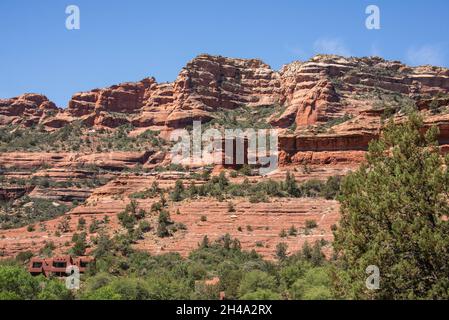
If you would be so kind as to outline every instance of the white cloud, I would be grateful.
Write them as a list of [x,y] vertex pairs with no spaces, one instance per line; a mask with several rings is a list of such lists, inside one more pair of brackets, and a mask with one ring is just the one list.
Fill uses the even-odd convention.
[[327,54],[334,54],[344,56],[350,56],[352,55],[350,51],[345,45],[341,39],[335,38],[323,38],[316,40],[314,44],[314,49],[316,53]]
[[407,52],[407,61],[413,65],[443,65],[445,59],[444,57],[445,55],[442,48],[437,45],[425,45],[417,48],[415,47],[410,48]]

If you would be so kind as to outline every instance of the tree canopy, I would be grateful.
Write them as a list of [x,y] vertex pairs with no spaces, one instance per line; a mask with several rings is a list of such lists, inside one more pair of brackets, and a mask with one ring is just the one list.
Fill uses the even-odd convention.
[[[345,178],[341,188],[341,218],[339,227],[335,233],[334,251],[338,257],[339,266],[336,272],[336,290],[341,297],[367,299],[447,299],[449,295],[449,225],[448,221],[449,205],[448,201],[449,175],[447,168],[449,158],[441,156],[437,142],[438,129],[434,127],[427,129],[418,115],[412,113],[406,122],[398,124],[391,122],[387,124],[379,140],[371,143],[367,157],[367,163]],[[367,276],[366,269],[369,265],[378,266],[380,273],[380,289],[370,291],[365,284]]]

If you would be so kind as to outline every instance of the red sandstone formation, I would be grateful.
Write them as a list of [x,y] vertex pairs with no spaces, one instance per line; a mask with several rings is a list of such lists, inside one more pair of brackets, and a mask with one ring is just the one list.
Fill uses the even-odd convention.
[[91,195],[92,191],[88,189],[84,188],[47,188],[37,187],[33,189],[33,191],[28,193],[29,196],[33,198],[38,198],[56,200],[64,202],[68,202],[79,201],[81,202],[87,199]]
[[0,201],[9,201],[17,199],[27,194],[33,190],[33,187],[27,186],[16,186],[0,185]]
[[[285,151],[292,156],[295,152],[312,151],[333,151],[366,149],[368,141],[377,136],[380,125],[380,117],[387,103],[403,104],[412,101],[422,110],[429,108],[437,93],[449,94],[449,69],[428,66],[411,68],[397,61],[387,61],[380,58],[347,58],[329,55],[319,55],[305,62],[295,61],[275,71],[261,61],[254,59],[235,59],[218,56],[200,55],[185,65],[174,83],[157,83],[153,77],[134,83],[125,83],[105,88],[75,94],[70,101],[67,109],[60,110],[44,96],[32,94],[0,101],[0,124],[18,123],[28,126],[39,123],[50,129],[59,128],[77,119],[89,126],[113,128],[129,123],[136,127],[155,128],[163,131],[191,125],[193,120],[207,121],[215,117],[214,112],[220,109],[234,109],[243,106],[255,107],[281,105],[284,111],[269,116],[266,120],[276,127],[294,129],[295,137],[287,136],[282,140],[288,144]],[[321,126],[344,117],[353,118],[342,125],[334,125],[317,133]],[[440,97],[438,104],[448,105],[449,97]],[[314,137],[301,138],[313,133]],[[293,143],[298,149],[291,149]]]
[[15,124],[22,124],[26,126],[30,126],[45,121],[45,119],[50,118],[60,110],[50,101],[45,96],[37,94],[25,94],[21,96],[9,99],[0,99],[0,125]]
[[82,168],[87,166],[92,165],[102,168],[114,170],[118,170],[134,166],[138,164],[146,164],[149,160],[154,151],[150,150],[143,152],[111,152],[87,154],[79,153],[56,153],[20,152],[0,153],[0,166],[6,168],[28,169],[37,168],[44,166],[48,166],[54,168],[62,168],[67,167],[78,168],[82,173]]
[[[261,61],[254,59],[234,59],[217,56],[201,55],[187,63],[173,83],[157,83],[153,77],[134,83],[125,83],[105,88],[74,94],[66,109],[59,109],[43,95],[26,94],[16,98],[0,100],[0,127],[13,124],[28,127],[39,124],[48,130],[57,130],[74,121],[79,121],[96,129],[113,129],[125,124],[135,126],[130,136],[139,134],[148,129],[161,131],[161,137],[166,138],[171,130],[191,125],[193,120],[208,121],[219,116],[219,111],[237,109],[246,105],[256,114],[261,107],[272,107],[274,111],[267,115],[265,120],[280,131],[279,146],[279,161],[281,168],[267,177],[250,177],[250,183],[270,178],[276,180],[284,179],[286,169],[294,172],[298,181],[317,179],[322,180],[335,175],[345,175],[363,162],[369,142],[381,135],[382,117],[393,106],[396,121],[403,121],[403,106],[414,105],[423,113],[426,126],[438,125],[440,132],[439,140],[445,153],[449,150],[449,113],[432,114],[433,109],[449,107],[449,69],[428,66],[411,68],[397,61],[387,61],[380,58],[347,58],[321,54],[305,62],[293,62],[276,71]],[[141,166],[146,169],[168,164],[166,152],[151,149],[137,152],[26,152],[0,152],[0,167],[8,170],[1,177],[25,179],[46,177],[56,182],[79,182],[93,177],[96,173],[89,170],[90,166],[108,170],[102,177],[110,180],[106,185],[98,187],[33,187],[0,183],[0,200],[13,200],[26,195],[58,201],[86,201],[66,214],[71,218],[69,232],[57,235],[57,226],[64,217],[44,222],[45,230],[28,231],[26,227],[9,230],[0,230],[0,254],[7,258],[27,250],[37,253],[49,240],[56,244],[55,254],[64,254],[67,249],[65,245],[76,231],[78,219],[82,217],[89,223],[94,219],[102,219],[106,216],[111,220],[106,230],[110,235],[123,231],[116,215],[126,207],[132,193],[145,190],[156,180],[162,188],[174,187],[176,179],[185,179],[187,174],[177,172],[132,174],[121,171]],[[184,224],[187,228],[168,238],[159,238],[150,234],[134,246],[152,253],[179,252],[186,256],[207,235],[211,241],[227,233],[240,240],[244,249],[253,249],[272,259],[278,242],[287,242],[292,253],[306,241],[312,242],[319,239],[332,240],[331,226],[338,222],[338,202],[321,199],[270,199],[269,203],[252,204],[245,199],[232,199],[237,212],[228,214],[227,203],[208,198],[171,203],[168,208],[174,221]],[[280,238],[280,231],[292,227],[302,228],[308,219],[316,220],[319,226],[308,234]],[[140,207],[147,209],[158,199],[137,200]],[[241,182],[243,177],[232,179]],[[203,214],[208,221],[202,221]]]

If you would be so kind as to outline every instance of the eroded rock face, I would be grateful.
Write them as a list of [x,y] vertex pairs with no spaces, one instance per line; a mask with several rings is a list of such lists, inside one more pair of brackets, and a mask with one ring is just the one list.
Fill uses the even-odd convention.
[[[126,83],[73,95],[66,109],[59,109],[43,95],[29,94],[10,99],[0,100],[0,125],[19,124],[26,127],[41,124],[49,130],[57,130],[77,120],[94,129],[115,128],[129,123],[136,128],[128,135],[142,133],[149,129],[161,131],[160,137],[167,138],[171,130],[191,125],[193,120],[208,121],[221,115],[224,110],[233,110],[246,106],[256,115],[257,108],[272,107],[277,111],[264,113],[264,119],[279,131],[279,170],[268,177],[250,177],[251,183],[267,179],[284,180],[286,170],[294,172],[298,181],[324,180],[331,176],[344,175],[354,170],[364,161],[368,143],[381,135],[382,117],[390,106],[394,107],[395,121],[402,121],[404,113],[401,108],[414,104],[423,114],[426,127],[437,125],[440,130],[439,140],[442,152],[449,153],[449,113],[434,112],[449,106],[449,69],[434,67],[409,67],[399,62],[373,58],[346,58],[321,54],[305,62],[293,62],[276,71],[261,61],[253,59],[234,59],[217,56],[201,55],[187,63],[173,83],[157,83],[153,77],[134,83]],[[86,202],[73,208],[68,214],[72,217],[70,231],[60,237],[55,234],[62,217],[45,222],[47,231],[41,230],[29,232],[24,228],[0,231],[0,251],[8,258],[24,250],[36,252],[51,240],[57,245],[57,254],[66,251],[64,244],[76,231],[78,218],[85,218],[88,222],[107,216],[112,221],[106,230],[111,233],[122,231],[116,215],[130,202],[130,195],[150,188],[153,182],[158,182],[161,188],[173,188],[178,179],[185,179],[185,172],[148,173],[135,175],[126,169],[149,169],[170,164],[166,150],[147,150],[135,152],[105,152],[102,148],[84,152],[0,152],[0,168],[4,169],[5,181],[14,178],[25,180],[46,178],[57,184],[47,187],[40,185],[31,188],[10,183],[0,183],[0,200],[12,201],[25,195],[63,202]],[[227,204],[208,197],[168,205],[174,221],[187,225],[187,230],[165,239],[149,236],[137,242],[136,247],[153,253],[178,252],[186,255],[197,246],[206,233],[212,240],[226,233],[239,238],[244,249],[254,249],[272,259],[278,242],[287,241],[291,251],[297,250],[305,240],[316,239],[332,240],[331,225],[338,221],[338,202],[321,199],[271,199],[269,203],[252,204],[245,199],[236,200],[236,214],[229,214]],[[300,227],[310,218],[318,221],[319,227],[313,234],[296,238],[280,239],[279,232],[293,225]],[[139,206],[148,209],[158,198],[138,199]],[[97,179],[99,174],[107,183],[89,184],[85,182]],[[252,231],[245,230],[245,226],[252,226]],[[207,221],[202,221],[202,215],[207,215]]]
[[0,153],[0,166],[5,168],[26,169],[34,169],[43,167],[60,168],[72,168],[72,173],[76,173],[73,168],[81,168],[91,166],[112,170],[121,170],[135,166],[139,164],[143,165],[148,162],[149,158],[154,152],[150,150],[143,152],[112,152],[85,154],[79,153],[56,153],[20,152]]
[[296,61],[286,65],[278,71],[272,70],[270,66],[257,59],[235,59],[203,54],[188,62],[173,83],[157,83],[153,77],[134,83],[124,83],[107,88],[74,94],[66,109],[53,115],[50,111],[59,111],[45,96],[29,94],[16,98],[0,100],[0,124],[13,123],[28,125],[40,123],[52,128],[58,128],[77,119],[88,125],[113,128],[129,123],[137,127],[165,126],[169,128],[178,128],[191,125],[193,120],[208,121],[214,117],[214,112],[220,109],[233,109],[243,106],[255,107],[280,104],[286,109],[280,114],[273,114],[266,120],[276,127],[286,128],[294,125],[300,130],[348,115],[356,116],[379,106],[386,96],[414,100],[421,109],[429,106],[428,96],[449,92],[449,69],[428,66],[412,68],[396,61],[387,61],[380,58],[347,58],[329,55],[319,55],[305,62]]
[[88,189],[76,188],[42,188],[38,187],[28,194],[32,198],[40,198],[45,199],[56,200],[64,202],[70,202],[77,201],[81,202],[86,200],[90,196],[92,192]]
[[27,194],[33,190],[33,188],[28,186],[12,186],[2,185],[4,186],[0,186],[0,201],[9,201],[17,199]]
[[[104,128],[115,128],[127,124],[140,128],[158,129],[166,139],[171,129],[189,127],[195,119],[205,122],[217,117],[217,111],[236,109],[244,106],[256,109],[262,106],[280,106],[280,110],[266,115],[266,121],[276,128],[281,128],[280,137],[281,164],[294,158],[297,152],[326,152],[366,150],[369,142],[380,135],[381,117],[389,106],[399,109],[407,105],[416,105],[418,109],[424,111],[434,108],[444,107],[449,104],[449,69],[428,66],[411,68],[397,61],[389,61],[379,58],[347,58],[330,55],[318,55],[305,62],[296,61],[284,66],[278,71],[272,70],[268,65],[257,59],[235,59],[203,54],[190,61],[181,71],[173,83],[157,83],[154,78],[147,78],[135,83],[124,83],[106,88],[74,94],[66,110],[59,109],[43,95],[27,94],[16,98],[0,100],[0,124],[21,124],[27,126],[39,123],[50,129],[56,129],[78,120],[88,126]],[[439,125],[441,131],[440,142],[449,143],[449,133],[447,119],[423,112],[428,122]]]
[[[255,250],[268,259],[275,259],[276,245],[280,242],[287,242],[292,253],[299,250],[305,241],[324,239],[328,241],[332,240],[331,226],[337,222],[339,205],[337,201],[320,199],[289,199],[283,198],[273,199],[268,203],[251,203],[244,199],[235,199],[235,212],[229,213],[227,201],[220,202],[213,198],[194,199],[178,203],[170,203],[168,209],[174,222],[185,224],[186,228],[175,233],[172,237],[160,238],[149,233],[132,246],[155,254],[170,252],[178,252],[185,256],[198,247],[205,234],[213,241],[227,233],[240,239],[242,248],[246,250]],[[37,224],[34,231],[27,231],[26,227],[8,230],[0,230],[0,249],[5,257],[14,257],[17,253],[28,250],[36,253],[45,245],[45,241],[53,241],[56,247],[55,254],[64,253],[68,248],[64,245],[78,230],[78,222],[80,218],[86,219],[86,225],[90,225],[92,219],[101,220],[106,216],[111,220],[103,231],[111,235],[124,231],[116,216],[131,202],[129,194],[149,188],[156,180],[161,188],[173,188],[182,175],[168,172],[150,176],[124,175],[94,190],[87,199],[85,203],[74,208],[67,214],[71,217],[68,231],[59,235],[54,234],[63,217],[43,222],[45,231]],[[280,238],[281,229],[287,230],[292,226],[299,228],[304,227],[305,221],[311,219],[318,222],[318,226],[307,235],[300,235],[296,237]],[[145,199],[136,199],[139,208],[149,209],[160,197]],[[56,189],[51,189],[47,198],[57,200],[67,195]],[[37,187],[30,196],[41,197],[43,191]],[[276,180],[285,180],[285,170],[272,178]],[[269,178],[251,177],[251,183]],[[309,179],[311,174],[307,174],[308,177],[298,175],[298,180]],[[334,175],[333,171],[320,175],[324,179],[327,174]],[[76,195],[73,190],[68,191],[72,197]],[[202,216],[206,216],[208,221],[202,221]],[[98,235],[89,233],[88,238]],[[188,184],[190,180],[184,180],[184,185]],[[244,180],[242,176],[236,179]],[[150,214],[147,219],[152,219]]]
[[150,95],[150,91],[155,89],[156,83],[154,78],[148,78],[136,83],[125,83],[113,86],[103,89],[96,89],[90,92],[78,93],[73,96],[69,103],[67,111],[73,116],[83,116],[95,112],[99,112],[103,111],[108,112],[125,113],[130,114],[138,112],[142,108],[144,101]]
[[174,85],[174,109],[167,119],[167,125],[174,127],[192,122],[192,120],[207,120],[213,117],[213,112],[219,109],[233,109],[243,106],[254,106],[271,105],[279,101],[279,74],[271,69],[268,65],[259,60],[253,59],[248,60],[240,59],[232,59],[219,56],[200,55],[188,63],[179,75]]
[[53,167],[57,167],[63,165],[65,161],[69,159],[70,155],[62,153],[44,153],[22,152],[4,152],[0,154],[0,163],[1,167],[7,168],[11,168],[30,169],[41,167],[45,165]]
[[306,62],[294,62],[283,67],[280,72],[281,103],[287,107],[285,112],[277,118],[271,120],[272,124],[285,127],[295,124],[300,129],[314,124],[325,123],[333,119],[338,119],[345,115],[355,116],[376,108],[382,108],[382,98],[396,97],[399,101],[408,99],[418,101],[424,96],[443,92],[447,93],[449,84],[448,69],[435,67],[422,67],[412,68],[395,61],[387,61],[380,58],[348,58],[326,55],[319,55]]
[[55,115],[59,110],[53,102],[49,101],[47,97],[39,94],[25,94],[18,97],[7,99],[0,99],[0,125],[15,124],[22,124],[26,126],[37,124]]

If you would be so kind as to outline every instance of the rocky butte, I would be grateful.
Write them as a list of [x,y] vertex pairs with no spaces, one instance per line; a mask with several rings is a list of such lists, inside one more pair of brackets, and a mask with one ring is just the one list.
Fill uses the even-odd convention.
[[[0,128],[2,136],[0,148],[0,199],[10,206],[1,212],[0,254],[6,258],[24,250],[39,251],[49,240],[55,243],[57,251],[64,252],[64,244],[76,230],[78,221],[82,217],[88,223],[108,217],[111,225],[109,232],[121,232],[117,216],[131,200],[134,194],[147,190],[156,180],[163,188],[173,188],[177,179],[182,179],[187,184],[196,179],[189,172],[170,169],[158,170],[170,164],[166,139],[173,129],[190,127],[195,119],[216,127],[224,124],[255,125],[279,130],[280,169],[269,177],[249,176],[250,184],[268,179],[283,180],[287,171],[293,171],[297,181],[326,180],[329,176],[343,175],[356,168],[363,161],[369,142],[379,136],[384,121],[390,117],[399,122],[411,107],[422,113],[427,126],[436,125],[440,130],[439,140],[443,151],[449,150],[449,69],[431,66],[410,67],[397,61],[388,61],[378,57],[348,58],[331,55],[318,55],[305,62],[295,61],[276,70],[258,59],[238,59],[202,54],[187,63],[173,83],[159,83],[152,78],[74,94],[66,108],[60,108],[40,94],[25,94],[18,97],[0,100]],[[302,198],[275,198],[266,202],[254,203],[244,198],[234,199],[235,213],[229,213],[228,204],[210,196],[169,203],[172,219],[186,228],[169,237],[161,238],[151,233],[136,242],[135,247],[155,253],[174,251],[186,254],[198,245],[204,235],[215,239],[227,233],[240,239],[242,247],[253,249],[271,258],[279,242],[286,242],[292,252],[306,241],[332,240],[331,226],[338,221],[338,203],[334,200],[325,200],[318,197]],[[33,220],[34,229],[13,219],[24,208],[36,206],[36,199],[51,200],[56,207],[67,206],[67,211],[62,215]],[[301,228],[308,220],[316,220],[318,227],[296,237],[279,237],[283,230],[293,226]],[[137,198],[138,207],[148,208],[159,199]],[[31,141],[26,132],[33,132],[42,137],[50,137],[51,142]],[[62,220],[71,217],[66,232],[57,232]],[[244,177],[236,176],[231,181],[242,182]]]

